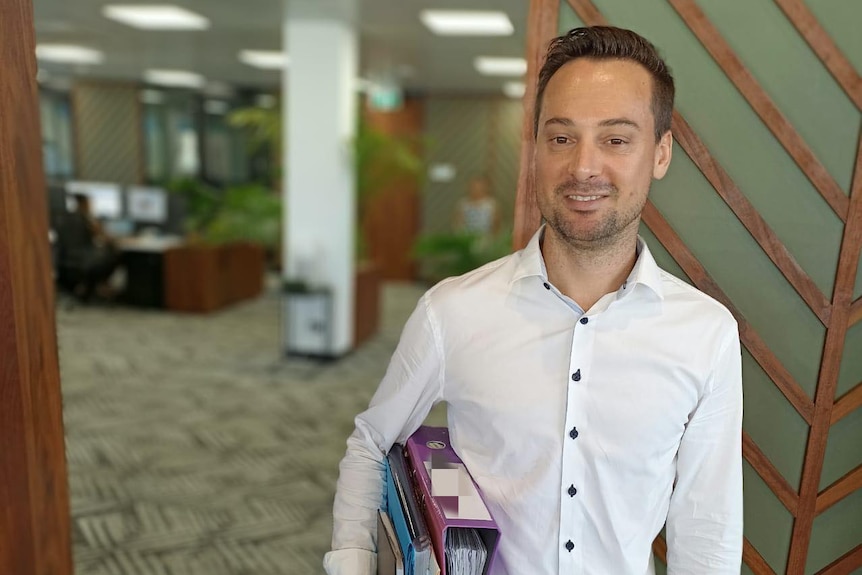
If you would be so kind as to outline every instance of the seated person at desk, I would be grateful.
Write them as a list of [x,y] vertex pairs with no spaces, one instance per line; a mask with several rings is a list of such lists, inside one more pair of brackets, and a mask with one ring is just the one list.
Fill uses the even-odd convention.
[[119,265],[120,258],[113,239],[104,230],[100,222],[92,215],[89,197],[83,194],[74,194],[75,210],[64,218],[59,231],[59,245],[58,272],[60,284],[86,302],[95,294],[106,299],[111,299],[114,294],[108,281]]

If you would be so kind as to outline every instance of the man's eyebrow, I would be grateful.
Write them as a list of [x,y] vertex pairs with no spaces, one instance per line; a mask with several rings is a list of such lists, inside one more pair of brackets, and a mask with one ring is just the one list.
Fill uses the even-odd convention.
[[547,120],[544,124],[544,126],[555,125],[562,125],[567,127],[571,127],[575,125],[571,119],[563,117],[552,117]]
[[641,129],[639,125],[634,121],[627,118],[611,118],[600,122],[599,125],[603,127],[626,126],[639,130]]

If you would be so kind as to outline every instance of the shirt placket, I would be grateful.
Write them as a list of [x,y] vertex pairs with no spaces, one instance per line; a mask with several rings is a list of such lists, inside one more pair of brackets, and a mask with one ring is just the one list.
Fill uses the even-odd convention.
[[585,557],[587,553],[583,545],[584,497],[589,497],[588,490],[590,486],[585,485],[584,442],[589,440],[590,429],[585,408],[591,369],[591,362],[594,339],[592,325],[596,318],[583,314],[575,324],[573,332],[567,383],[566,427],[559,432],[564,433],[561,483],[559,549],[559,573],[581,575],[585,573]]

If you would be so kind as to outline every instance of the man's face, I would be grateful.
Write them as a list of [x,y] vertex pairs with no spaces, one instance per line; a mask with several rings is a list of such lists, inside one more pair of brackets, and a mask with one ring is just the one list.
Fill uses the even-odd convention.
[[539,120],[535,156],[538,206],[553,235],[570,245],[582,247],[598,247],[612,244],[618,239],[636,231],[652,178],[661,179],[666,172],[671,158],[672,137],[668,131],[657,144],[654,134],[654,118],[651,107],[652,79],[648,71],[632,61],[577,59],[562,66],[549,81],[545,91]]

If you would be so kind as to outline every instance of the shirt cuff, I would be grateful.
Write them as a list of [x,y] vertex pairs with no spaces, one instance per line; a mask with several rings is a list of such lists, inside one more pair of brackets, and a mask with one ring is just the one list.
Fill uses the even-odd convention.
[[376,570],[377,556],[374,552],[363,549],[350,548],[352,549],[346,549],[334,550],[327,553],[324,557],[323,565],[327,575],[376,575]]

